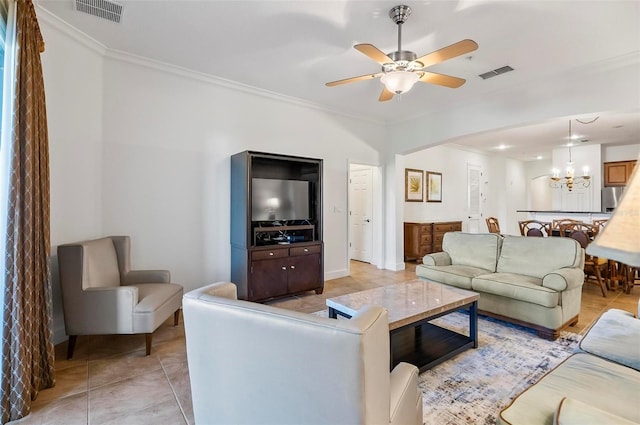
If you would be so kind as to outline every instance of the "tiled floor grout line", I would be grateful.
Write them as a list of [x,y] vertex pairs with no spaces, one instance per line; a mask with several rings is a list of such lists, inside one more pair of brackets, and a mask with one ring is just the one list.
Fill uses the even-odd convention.
[[170,387],[177,405],[180,410],[181,413],[185,423],[185,425],[191,425],[188,419],[185,411],[181,403],[177,394],[174,386],[169,377],[166,369],[163,363],[160,359],[160,364],[163,371],[165,377]]

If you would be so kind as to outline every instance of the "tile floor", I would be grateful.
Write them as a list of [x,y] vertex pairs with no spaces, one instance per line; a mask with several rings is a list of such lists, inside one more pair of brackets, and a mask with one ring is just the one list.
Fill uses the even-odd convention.
[[[183,326],[172,327],[172,317],[154,333],[152,354],[147,358],[144,354],[144,336],[136,335],[78,337],[74,359],[66,361],[66,342],[56,346],[56,387],[39,392],[30,416],[11,424],[62,424],[66,425],[83,424],[194,424],[190,392]],[[284,308],[311,313],[325,308],[325,299],[339,295],[409,280],[415,277],[415,263],[407,263],[407,269],[399,272],[380,270],[368,264],[352,261],[351,266],[351,276],[325,282],[325,292],[318,296],[314,292],[269,303]],[[610,308],[618,308],[637,313],[640,288],[635,288],[629,296],[619,290],[609,293],[607,298],[602,297],[596,285],[586,284],[583,289],[582,307],[579,324],[571,330],[578,333],[582,332],[604,311]]]

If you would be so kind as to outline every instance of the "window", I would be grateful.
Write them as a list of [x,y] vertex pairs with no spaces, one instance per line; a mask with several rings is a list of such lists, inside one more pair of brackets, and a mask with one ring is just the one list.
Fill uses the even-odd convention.
[[7,50],[11,51],[11,47],[14,37],[11,32],[16,28],[14,24],[8,25],[10,14],[15,21],[15,3],[7,0],[0,0],[0,213],[0,257],[2,261],[0,268],[0,326],[3,326],[3,315],[2,307],[4,303],[5,256],[6,244],[7,202],[9,151],[10,143],[7,142],[11,134],[11,121],[12,101],[10,88],[14,75],[5,71],[12,68],[11,64],[13,59]]

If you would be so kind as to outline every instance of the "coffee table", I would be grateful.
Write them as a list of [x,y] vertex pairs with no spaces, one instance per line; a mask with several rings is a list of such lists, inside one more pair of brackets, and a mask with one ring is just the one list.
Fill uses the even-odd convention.
[[[477,302],[480,295],[474,292],[433,282],[420,280],[413,280],[407,282],[381,287],[332,298],[326,300],[330,318],[335,318],[339,315],[350,319],[358,310],[367,305],[378,305],[387,309],[389,318],[390,342],[390,357],[391,369],[401,362],[406,362],[417,366],[423,372],[469,348],[478,346],[477,327]],[[458,310],[467,310],[469,314],[469,335],[461,334],[430,323],[432,320]]]

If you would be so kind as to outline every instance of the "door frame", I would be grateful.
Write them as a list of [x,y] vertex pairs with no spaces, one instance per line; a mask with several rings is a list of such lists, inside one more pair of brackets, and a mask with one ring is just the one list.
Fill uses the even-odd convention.
[[382,200],[382,189],[383,185],[382,176],[382,166],[364,162],[348,160],[347,167],[347,203],[346,226],[347,230],[346,247],[346,253],[347,275],[351,274],[350,265],[350,252],[349,245],[351,238],[350,218],[349,213],[351,209],[351,184],[350,179],[352,166],[362,166],[371,168],[372,172],[372,201],[373,205],[371,218],[372,224],[372,241],[371,264],[376,266],[378,269],[382,269],[382,264],[384,244],[382,239],[384,224],[384,220]]
[[[467,207],[466,231],[471,233],[471,220],[478,219],[478,233],[482,233],[481,228],[484,224],[484,219],[483,202],[486,198],[483,192],[483,182],[484,172],[482,166],[471,162],[467,162],[466,178],[467,196],[466,209]],[[479,171],[478,182],[478,218],[472,218],[470,209],[471,205],[471,198],[470,175],[472,169]]]

